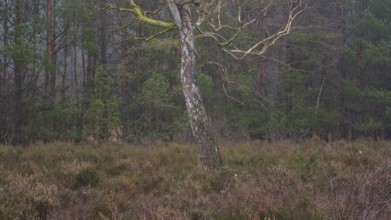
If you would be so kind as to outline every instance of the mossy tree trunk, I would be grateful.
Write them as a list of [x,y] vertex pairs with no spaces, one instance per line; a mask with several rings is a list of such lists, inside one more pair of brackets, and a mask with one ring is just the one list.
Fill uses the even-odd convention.
[[219,149],[215,141],[211,131],[208,119],[199,88],[196,83],[195,78],[196,63],[195,54],[195,40],[193,24],[191,18],[191,12],[189,4],[180,5],[172,0],[166,0],[167,5],[178,29],[180,37],[181,55],[181,61],[180,70],[181,80],[183,87],[183,93],[186,101],[186,105],[188,114],[193,135],[199,146],[199,164],[204,167],[209,168],[215,168],[222,165],[222,160],[220,156]]

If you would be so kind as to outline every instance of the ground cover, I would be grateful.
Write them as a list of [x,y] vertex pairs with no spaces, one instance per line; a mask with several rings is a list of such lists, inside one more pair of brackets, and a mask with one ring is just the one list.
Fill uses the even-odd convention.
[[0,219],[247,219],[389,219],[391,215],[391,142],[370,140],[324,142],[315,138],[300,142],[283,141],[274,143],[261,142],[221,144],[221,151],[225,166],[221,169],[213,172],[200,169],[197,165],[196,147],[188,144],[159,144],[147,146],[137,146],[109,144],[98,147],[91,145],[76,145],[69,143],[37,144],[26,148],[6,146],[0,146]]

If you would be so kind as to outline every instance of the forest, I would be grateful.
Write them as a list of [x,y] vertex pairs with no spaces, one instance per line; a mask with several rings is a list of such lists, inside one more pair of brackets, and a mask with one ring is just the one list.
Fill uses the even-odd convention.
[[261,219],[390,219],[391,209],[391,1],[386,0],[0,0],[0,219]]
[[[364,137],[391,139],[391,2],[384,0],[360,0],[328,1],[318,0],[296,1],[249,1],[229,0],[222,3],[220,11],[209,16],[210,23],[204,22],[196,32],[196,82],[200,89],[212,133],[217,139],[233,141],[299,139],[317,136],[324,140],[349,139]],[[157,141],[189,141],[192,137],[179,73],[180,55],[179,37],[175,28],[160,28],[144,22],[132,12],[122,11],[118,7],[130,7],[129,1],[31,0],[1,0],[0,65],[2,74],[0,79],[0,143],[26,145],[36,142],[70,141],[81,142],[91,138],[100,143],[111,138],[130,143],[151,143]],[[300,12],[291,23],[290,32],[271,43],[260,44],[256,49],[268,49],[263,53],[257,54],[255,50],[245,56],[225,52],[248,49],[285,28],[290,11],[295,5],[300,4]],[[147,1],[135,1],[148,17],[163,21],[171,20],[163,1]],[[226,41],[224,45],[212,38],[201,36],[212,32]],[[218,29],[217,24],[227,28]]]

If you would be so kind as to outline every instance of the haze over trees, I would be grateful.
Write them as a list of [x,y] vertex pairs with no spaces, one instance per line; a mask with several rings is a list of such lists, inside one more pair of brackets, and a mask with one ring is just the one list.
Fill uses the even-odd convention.
[[[212,138],[235,141],[261,139],[265,140],[300,139],[316,135],[325,140],[362,137],[391,138],[391,3],[384,0],[357,0],[327,1],[323,0],[241,1],[237,0],[219,1],[147,1],[12,0],[1,0],[0,5],[0,143],[25,145],[38,141],[50,142],[59,140],[81,142],[91,137],[99,143],[114,137],[126,142],[147,143],[158,141],[188,141],[197,136],[195,122],[190,109],[184,80],[180,73],[187,73],[186,67],[195,73],[188,78],[190,84],[195,80],[202,94],[201,114],[207,125],[198,140],[215,142]],[[180,22],[185,22],[194,34],[195,46],[192,66],[184,66],[184,41]],[[162,23],[153,25],[139,18],[148,18]],[[177,20],[176,11],[181,19]],[[201,97],[195,93],[193,97]]]
[[0,0],[0,219],[312,219],[390,219],[391,209],[391,1],[382,0]]

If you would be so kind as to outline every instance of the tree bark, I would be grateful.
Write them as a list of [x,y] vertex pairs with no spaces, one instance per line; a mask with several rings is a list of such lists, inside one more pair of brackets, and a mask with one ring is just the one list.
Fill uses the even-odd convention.
[[[3,33],[4,31],[3,38],[3,46],[4,48],[8,46],[8,37],[9,33],[8,22],[8,1],[6,0],[4,2],[4,10],[2,18],[3,20]],[[2,53],[3,57],[3,64],[2,68],[3,72],[2,74],[2,78],[0,81],[0,83],[1,95],[6,94],[7,89],[6,88],[7,81],[5,80],[9,77],[7,77],[8,63],[8,56],[4,52]]]
[[[9,87],[11,83],[9,82],[8,69],[8,64],[9,60],[7,54],[4,52],[2,52],[3,63],[2,64],[2,75],[0,75],[0,104],[1,102],[0,109],[0,143],[7,143],[7,135],[9,128],[9,122],[7,115],[9,115],[10,108]],[[9,28],[8,19],[9,21],[8,12],[9,9],[8,4],[8,0],[4,0],[4,11],[2,14],[3,42],[3,46],[5,49],[8,45],[9,39]]]
[[107,4],[107,2],[106,1],[102,1],[98,4],[100,4],[99,9],[100,7],[99,21],[100,25],[99,30],[99,39],[100,51],[99,64],[105,67],[107,63],[107,35],[108,19],[109,19],[107,15],[106,10],[103,10]]
[[[67,62],[68,54],[68,50],[69,50],[68,46],[65,46],[64,49],[64,54],[63,58],[64,60],[63,66],[63,70],[61,82],[61,102],[64,102],[66,99],[66,83],[68,68],[68,60]],[[65,37],[67,36],[67,33],[64,33]]]
[[[25,61],[16,55],[13,57],[14,63],[14,69],[15,99],[15,108],[13,120],[14,122],[12,134],[12,144],[25,144],[26,141],[24,132],[22,128],[23,128],[25,120],[25,112],[23,103],[24,83],[26,68]],[[23,10],[23,3],[21,0],[17,0],[15,4],[15,26],[20,25],[24,23]],[[17,45],[21,45],[24,41],[22,32],[17,30],[15,42]]]
[[[265,97],[271,102],[267,105],[272,109],[276,109],[280,101],[279,86],[281,77],[285,71],[285,67],[280,63],[285,63],[287,50],[285,44],[286,39],[279,39],[280,44],[270,47],[266,53],[266,57],[261,57],[259,69],[259,74],[256,80],[257,88],[258,91],[265,95]],[[272,33],[278,32],[279,28],[283,26],[286,19],[285,18],[286,16],[284,7],[280,5],[276,5],[270,9],[271,11],[270,16],[264,19],[262,24],[266,34],[269,32]]]
[[196,83],[195,78],[195,68],[196,64],[195,55],[195,41],[193,25],[191,18],[191,12],[189,4],[179,5],[172,0],[166,0],[167,5],[171,14],[174,19],[179,32],[181,45],[181,61],[180,70],[181,80],[183,87],[183,93],[186,101],[186,105],[192,131],[193,135],[199,146],[199,164],[204,167],[209,168],[215,168],[222,165],[222,160],[220,156],[219,149],[215,141],[211,131],[208,119],[199,88]]
[[46,41],[46,48],[48,63],[48,65],[45,70],[45,87],[44,85],[45,94],[50,96],[54,101],[55,99],[55,91],[56,77],[55,72],[54,70],[56,61],[55,52],[54,30],[53,6],[53,0],[47,0],[47,13],[46,15],[48,23]]

